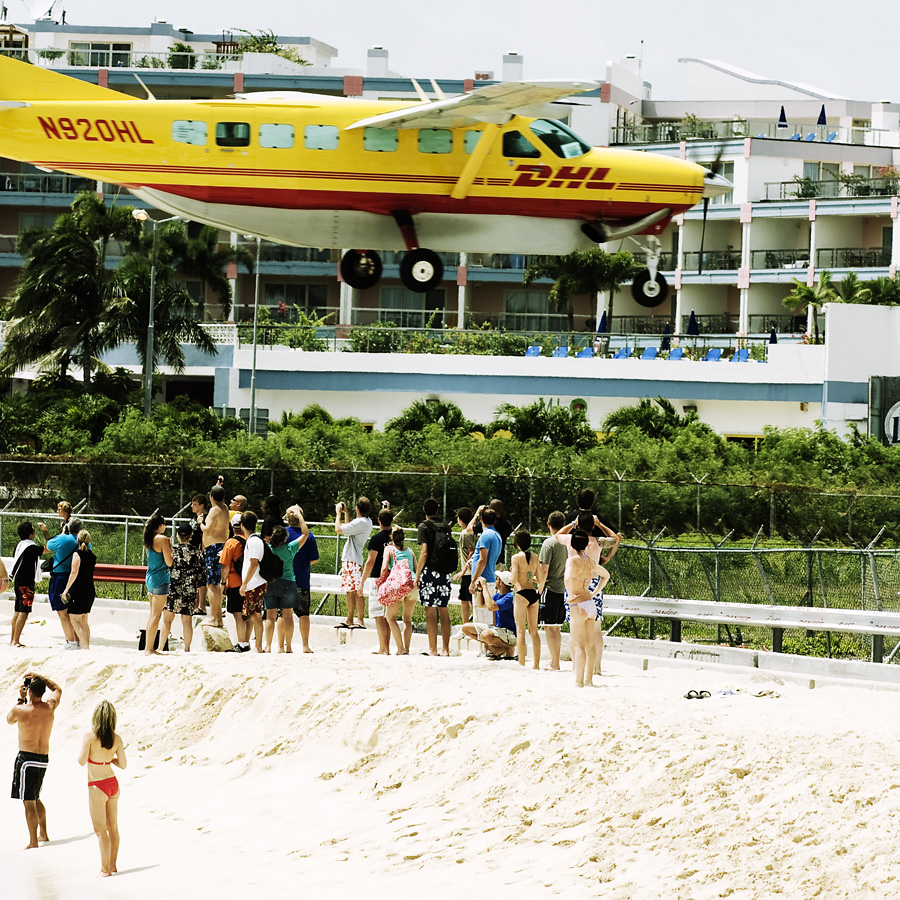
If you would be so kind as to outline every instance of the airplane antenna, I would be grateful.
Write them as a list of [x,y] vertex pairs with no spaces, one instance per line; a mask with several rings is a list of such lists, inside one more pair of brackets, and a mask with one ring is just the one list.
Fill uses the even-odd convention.
[[428,103],[430,101],[427,95],[421,86],[415,78],[410,78],[411,82],[414,88],[420,99],[424,103]]
[[155,100],[157,99],[146,85],[142,79],[135,73],[133,73],[136,79],[146,92],[148,96],[147,97],[148,100]]
[[444,93],[439,87],[434,78],[430,78],[430,82],[435,94],[440,101],[446,99],[446,95]]

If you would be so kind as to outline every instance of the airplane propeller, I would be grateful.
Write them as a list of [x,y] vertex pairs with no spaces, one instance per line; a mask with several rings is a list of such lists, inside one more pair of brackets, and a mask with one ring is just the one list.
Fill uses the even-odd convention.
[[701,237],[699,253],[698,274],[702,274],[703,268],[703,253],[709,202],[712,197],[721,195],[730,191],[733,187],[732,183],[723,177],[719,173],[725,148],[725,142],[720,144],[716,157],[705,172],[704,179],[703,207]]

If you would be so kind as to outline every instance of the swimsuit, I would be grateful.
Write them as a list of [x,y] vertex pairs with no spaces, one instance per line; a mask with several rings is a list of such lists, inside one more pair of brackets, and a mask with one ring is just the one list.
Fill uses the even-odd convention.
[[540,598],[536,590],[532,588],[528,588],[517,591],[517,594],[527,600],[529,606],[530,606],[538,602]]
[[20,750],[15,761],[11,797],[25,801],[37,801],[40,796],[42,784],[48,763],[48,754],[38,754]]
[[[117,794],[119,790],[119,785],[116,777],[112,776],[104,779],[88,782],[88,787],[96,787],[102,791],[109,799]],[[86,760],[92,765],[99,766],[111,766],[111,762],[98,762],[90,759]]]

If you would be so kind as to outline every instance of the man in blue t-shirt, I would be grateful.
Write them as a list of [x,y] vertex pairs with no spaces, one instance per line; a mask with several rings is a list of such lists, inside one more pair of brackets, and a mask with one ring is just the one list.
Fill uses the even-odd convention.
[[[299,619],[299,628],[302,644],[302,653],[313,653],[309,646],[311,566],[318,562],[318,551],[315,537],[310,529],[307,539],[292,558],[298,596],[294,609]],[[303,510],[298,504],[285,511],[289,541],[293,540],[302,533],[300,525],[303,520]]]
[[493,659],[514,659],[516,639],[516,628],[514,615],[512,577],[509,571],[502,570],[496,572],[496,591],[491,593],[484,578],[480,577],[476,581],[485,608],[493,613],[493,624],[476,622],[462,624],[462,633],[466,636],[477,640],[484,645],[488,656]]
[[486,615],[486,608],[482,600],[483,591],[477,586],[478,578],[484,578],[489,594],[493,594],[495,589],[495,566],[502,552],[503,540],[495,528],[497,513],[491,507],[481,506],[477,511],[475,519],[480,519],[483,529],[477,540],[471,562],[471,576],[470,592],[473,596],[474,606],[473,617],[474,621],[490,624],[490,617]]
[[62,600],[62,594],[70,574],[72,557],[77,548],[77,534],[82,528],[81,520],[72,517],[68,523],[68,530],[50,539],[47,527],[43,522],[37,524],[47,542],[44,554],[53,553],[53,567],[50,574],[48,596],[51,607],[58,614],[66,641],[64,649],[79,649],[80,645],[70,619],[66,604]]

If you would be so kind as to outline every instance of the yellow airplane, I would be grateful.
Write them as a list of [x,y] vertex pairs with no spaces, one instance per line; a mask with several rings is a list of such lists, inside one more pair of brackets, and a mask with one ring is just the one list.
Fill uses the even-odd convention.
[[[591,147],[560,122],[546,116],[554,101],[598,87],[596,83],[551,81],[492,84],[458,97],[430,100],[416,83],[421,102],[377,101],[295,92],[259,92],[224,101],[138,99],[5,57],[0,57],[0,155],[52,171],[63,171],[123,186],[150,204],[173,215],[285,244],[323,248],[406,249],[400,265],[401,282],[412,291],[427,292],[443,279],[443,265],[436,251],[559,254],[638,234],[648,238],[648,269],[632,286],[637,301],[652,308],[664,300],[667,288],[658,268],[661,246],[658,236],[672,217],[704,199],[732,190],[731,182],[693,163],[634,151]],[[340,275],[351,287],[363,289],[376,285],[383,269],[376,249],[349,249],[340,260]]]

